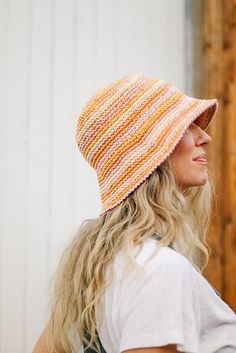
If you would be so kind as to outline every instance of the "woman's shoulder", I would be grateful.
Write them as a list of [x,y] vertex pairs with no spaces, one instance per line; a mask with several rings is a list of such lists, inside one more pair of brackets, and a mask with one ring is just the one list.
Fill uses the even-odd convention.
[[[153,263],[157,264],[158,265],[168,265],[172,266],[173,264],[186,267],[191,267],[192,265],[188,259],[180,253],[176,251],[173,247],[169,246],[162,246],[158,248],[158,240],[152,239],[154,238],[150,238],[145,241],[144,240],[143,246],[138,256],[137,257],[137,261],[139,264],[143,264],[151,254],[155,254],[152,259]],[[159,250],[157,252],[156,249],[158,249]]]
[[[170,278],[186,277],[190,278],[196,270],[188,259],[174,249],[168,246],[164,246],[158,247],[158,241],[151,238],[145,241],[140,249],[137,245],[133,249],[133,255],[136,254],[135,259],[137,266],[138,271],[132,273],[134,276],[142,272],[143,278],[152,277],[168,276]],[[116,274],[117,278],[123,277],[124,273],[127,273],[126,268],[128,263],[128,259],[127,255],[124,251],[120,251],[115,258],[113,266],[114,273]]]

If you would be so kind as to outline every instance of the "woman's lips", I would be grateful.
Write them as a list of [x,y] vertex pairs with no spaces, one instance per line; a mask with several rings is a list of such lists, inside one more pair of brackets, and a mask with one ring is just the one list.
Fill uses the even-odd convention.
[[203,164],[207,164],[207,159],[205,158],[199,158],[195,159],[195,162],[198,162]]

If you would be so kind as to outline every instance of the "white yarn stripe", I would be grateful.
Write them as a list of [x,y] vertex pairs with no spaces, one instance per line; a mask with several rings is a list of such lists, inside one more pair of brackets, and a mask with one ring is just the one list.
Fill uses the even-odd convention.
[[116,123],[111,126],[101,138],[97,144],[91,149],[89,153],[88,159],[91,163],[91,161],[94,155],[101,147],[111,134],[116,131],[118,127],[122,126],[124,122],[126,122],[128,117],[132,115],[136,110],[144,104],[146,100],[150,98],[156,91],[159,87],[161,87],[165,85],[166,84],[161,81],[159,81],[156,83],[141,96],[138,100],[134,101],[132,105],[129,108],[120,118]]
[[[203,101],[190,113],[182,120],[182,118],[177,125],[176,124],[175,131],[176,131],[185,127],[185,128],[180,137],[182,138],[184,132],[187,128],[196,118],[196,112],[199,115],[212,105],[212,103],[208,103],[206,107],[206,105],[205,101]],[[150,161],[147,161],[146,163],[140,166],[140,168],[136,169],[134,174],[122,184],[121,184],[117,190],[113,190],[112,195],[106,200],[106,204],[110,204],[115,197],[120,195],[119,194],[119,190],[126,188],[129,184],[131,184],[133,180],[138,179],[139,175],[145,170],[150,163]],[[155,158],[155,160],[157,160],[161,158],[160,162],[162,162],[172,151],[173,147],[175,144],[174,142],[172,146],[168,146],[171,137],[170,137],[168,138],[167,138],[163,146],[160,150],[157,150],[157,153],[151,158]],[[178,143],[180,139],[177,139],[176,143]],[[110,180],[109,184],[112,184],[111,179]],[[118,174],[115,179],[116,181],[118,177]]]
[[[155,113],[155,112],[161,104],[171,97],[177,91],[172,86],[169,90],[162,95],[158,97],[158,99],[149,107],[151,108],[147,107],[146,108],[141,114],[138,118],[133,124],[123,135],[118,137],[117,140],[112,145],[106,152],[97,165],[96,168],[98,172],[103,168],[103,164],[106,159],[108,158],[109,154],[113,152],[114,150],[118,149],[121,144],[129,139],[131,134],[135,134],[149,117],[150,116]],[[160,118],[163,119],[164,117]]]

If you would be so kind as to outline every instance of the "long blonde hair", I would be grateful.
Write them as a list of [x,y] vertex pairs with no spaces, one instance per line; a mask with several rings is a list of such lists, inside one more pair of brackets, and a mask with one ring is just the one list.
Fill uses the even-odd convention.
[[120,249],[124,249],[133,265],[136,261],[132,251],[132,245],[139,245],[141,249],[145,240],[149,238],[155,232],[157,221],[163,225],[163,234],[158,246],[167,246],[171,244],[177,251],[189,259],[189,260],[201,273],[207,264],[211,250],[206,241],[206,237],[210,221],[213,198],[216,194],[212,171],[208,168],[208,180],[204,185],[191,187],[184,191],[181,191],[174,178],[169,158],[167,158],[147,179],[120,204],[109,212],[95,219],[88,219],[83,222],[74,238],[69,243],[61,257],[59,265],[52,278],[51,283],[53,288],[50,318],[48,326],[48,341],[49,353],[68,353],[83,352],[82,342],[100,353],[97,335],[97,326],[95,320],[95,307],[105,290],[106,284],[104,278],[104,266],[112,263],[115,255]]

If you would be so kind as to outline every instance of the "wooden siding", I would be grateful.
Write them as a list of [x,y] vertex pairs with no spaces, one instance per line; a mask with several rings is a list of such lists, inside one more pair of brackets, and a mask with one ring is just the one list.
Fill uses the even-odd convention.
[[217,182],[216,186],[218,207],[215,201],[209,237],[211,246],[214,252],[211,257],[211,261],[205,272],[206,276],[221,293],[224,300],[236,311],[236,195],[236,0],[219,0],[186,1],[186,12],[188,20],[187,28],[191,33],[188,40],[192,48],[189,63],[190,69],[192,73],[193,93],[203,98],[217,97],[219,101],[219,111],[215,120],[209,128],[209,132],[212,137],[213,141],[209,151],[211,164],[216,176]]

